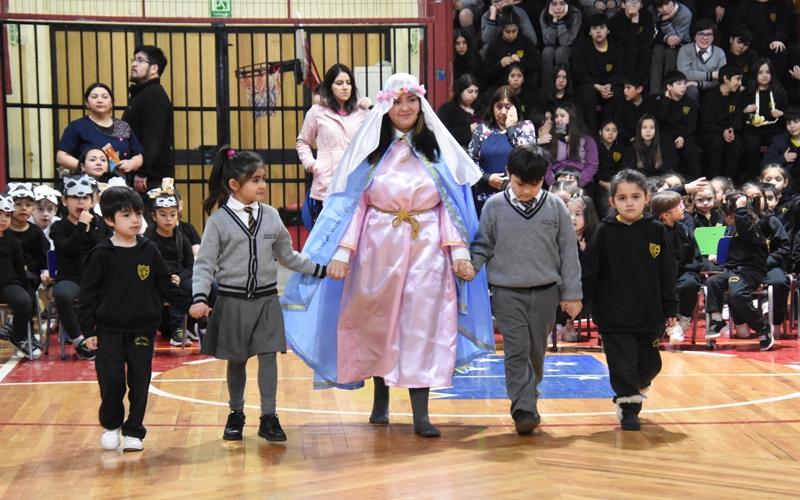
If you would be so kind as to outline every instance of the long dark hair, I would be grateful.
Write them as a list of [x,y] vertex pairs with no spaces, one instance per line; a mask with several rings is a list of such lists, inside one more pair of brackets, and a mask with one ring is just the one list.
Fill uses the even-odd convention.
[[[428,160],[433,161],[440,155],[440,149],[435,134],[426,126],[423,114],[421,109],[413,130],[411,141],[413,148],[423,154]],[[367,158],[370,164],[376,164],[384,155],[395,140],[394,128],[390,117],[387,112],[383,117],[381,125],[379,144],[377,147]]]
[[770,72],[771,77],[770,82],[766,90],[776,93],[786,93],[780,82],[773,63],[769,58],[758,58],[753,66],[753,71],[752,75],[749,79],[747,87],[747,94],[749,97],[754,96],[759,89],[758,78],[758,72],[762,66],[766,64]]
[[[326,73],[322,83],[318,87],[319,94],[325,101],[327,107],[336,112],[340,109],[348,115],[355,111],[358,105],[358,92],[355,81],[356,82],[353,72],[347,66],[337,63],[332,66]],[[350,80],[352,88],[349,98],[344,105],[344,109],[341,109],[338,102],[335,97],[332,90],[332,86],[340,73],[346,73]]]
[[220,207],[226,203],[230,195],[229,180],[236,180],[240,185],[246,182],[256,173],[259,168],[263,168],[263,159],[256,153],[249,151],[234,151],[230,145],[223,145],[218,152],[214,160],[212,171],[208,180],[209,190],[208,197],[201,203],[206,214],[210,214],[215,205]]
[[522,109],[519,99],[514,91],[509,86],[505,85],[500,87],[495,91],[485,112],[483,120],[485,124],[491,128],[495,128],[499,127],[494,115],[494,108],[497,103],[505,99],[516,108],[518,118],[520,122],[526,118],[522,114]]
[[[519,15],[512,8],[504,10],[500,13],[499,18],[497,22],[499,28],[497,38],[497,40],[502,40],[503,36],[503,32],[506,27],[511,25],[515,25],[519,29],[521,29],[521,19]],[[520,34],[518,30],[517,38],[519,38]]]
[[[591,134],[583,120],[580,112],[576,105],[570,102],[564,102],[555,109],[562,109],[567,112],[569,117],[568,136],[568,152],[567,157],[570,159],[579,159],[580,155],[581,139],[585,136],[590,136]],[[556,138],[554,133],[554,137],[549,146],[551,156],[554,160],[558,155],[558,146],[561,139]],[[555,115],[553,119],[555,121]]]
[[463,56],[458,54],[453,46],[454,52],[454,78],[460,78],[461,75],[468,73],[475,75],[479,74],[482,70],[482,59],[477,49],[473,46],[471,36],[461,28],[454,30],[453,37],[453,41],[454,47],[458,37],[463,37],[467,45],[467,51]]
[[[475,86],[480,88],[480,84],[477,78],[473,74],[464,73],[457,81],[454,88],[454,92],[451,100],[460,106],[464,103],[461,98],[461,94],[471,86]],[[472,106],[478,104],[478,99],[476,99]]]
[[[662,154],[659,137],[659,128],[658,121],[651,115],[645,112],[639,120],[637,124],[636,136],[633,144],[636,155],[636,167],[642,170],[648,162],[646,156],[651,153],[652,156],[653,166],[655,170],[660,170],[663,165]],[[645,145],[641,135],[641,131],[643,124],[647,119],[653,121],[655,128],[655,134],[652,140],[649,148]]]
[[569,65],[561,63],[554,65],[552,72],[552,80],[548,82],[549,86],[547,89],[547,97],[553,107],[557,102],[557,92],[555,84],[559,72],[563,70],[567,77],[567,85],[564,90],[564,95],[563,99],[570,100],[572,99],[572,84],[571,71]]
[[585,196],[578,196],[572,198],[566,202],[568,207],[572,204],[576,204],[582,207],[583,211],[584,220],[583,239],[588,243],[599,225],[599,218],[591,197]]

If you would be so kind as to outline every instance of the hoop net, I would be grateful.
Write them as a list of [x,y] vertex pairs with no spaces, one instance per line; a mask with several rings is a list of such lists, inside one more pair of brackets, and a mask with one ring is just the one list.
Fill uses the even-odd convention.
[[253,115],[257,119],[268,114],[272,116],[276,112],[275,108],[279,99],[282,85],[281,72],[281,63],[259,63],[242,67],[236,70],[235,74],[241,85],[245,88],[248,104],[253,107]]

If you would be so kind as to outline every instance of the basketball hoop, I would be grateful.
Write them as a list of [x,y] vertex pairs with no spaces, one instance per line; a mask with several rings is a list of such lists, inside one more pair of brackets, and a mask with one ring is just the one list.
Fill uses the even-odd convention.
[[247,101],[254,108],[252,111],[256,119],[268,114],[271,116],[275,114],[278,100],[280,96],[282,83],[281,76],[283,63],[258,63],[251,65],[243,66],[235,71],[235,75],[246,91]]

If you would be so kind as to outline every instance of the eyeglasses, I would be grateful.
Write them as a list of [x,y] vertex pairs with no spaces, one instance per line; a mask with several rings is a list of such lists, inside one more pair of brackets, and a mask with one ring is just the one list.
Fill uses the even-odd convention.
[[683,210],[685,207],[683,200],[677,206],[671,209],[666,211],[666,213],[667,213],[678,210]]
[[149,61],[142,58],[135,58],[131,59],[131,64],[145,64],[149,65],[151,64]]
[[713,33],[705,33],[699,32],[695,35],[699,38],[713,38]]

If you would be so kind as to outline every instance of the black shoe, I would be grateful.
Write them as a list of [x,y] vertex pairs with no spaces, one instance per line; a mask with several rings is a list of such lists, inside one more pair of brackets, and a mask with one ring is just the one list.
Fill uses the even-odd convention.
[[228,417],[223,436],[223,440],[243,440],[243,427],[245,423],[245,415],[243,411],[231,411]]
[[260,425],[258,435],[271,442],[282,442],[287,440],[286,434],[281,427],[279,421],[277,414],[265,414],[260,417]]
[[620,403],[619,407],[621,411],[621,426],[623,430],[630,431],[639,431],[641,428],[641,422],[638,415],[642,407],[642,403]]
[[86,360],[91,361],[95,359],[96,351],[88,349],[85,344],[85,340],[83,340],[75,346],[73,342],[74,349],[78,358],[82,360]]
[[0,326],[0,340],[10,341],[11,337],[12,329],[13,329],[11,321],[7,321],[1,328]]
[[541,418],[537,413],[522,410],[515,412],[513,417],[515,421],[515,427],[518,434],[523,435],[528,435],[532,434],[534,430],[541,422]]
[[768,329],[759,333],[759,345],[760,351],[766,351],[771,350],[774,344],[774,338],[772,334],[771,328]]
[[12,338],[8,340],[12,345],[26,357],[33,359],[38,359],[42,356],[42,351],[34,346],[32,349],[28,342],[28,340],[26,339],[19,342]]
[[715,339],[720,337],[722,331],[728,324],[723,320],[711,320],[707,328],[707,331],[705,337],[707,339]]

